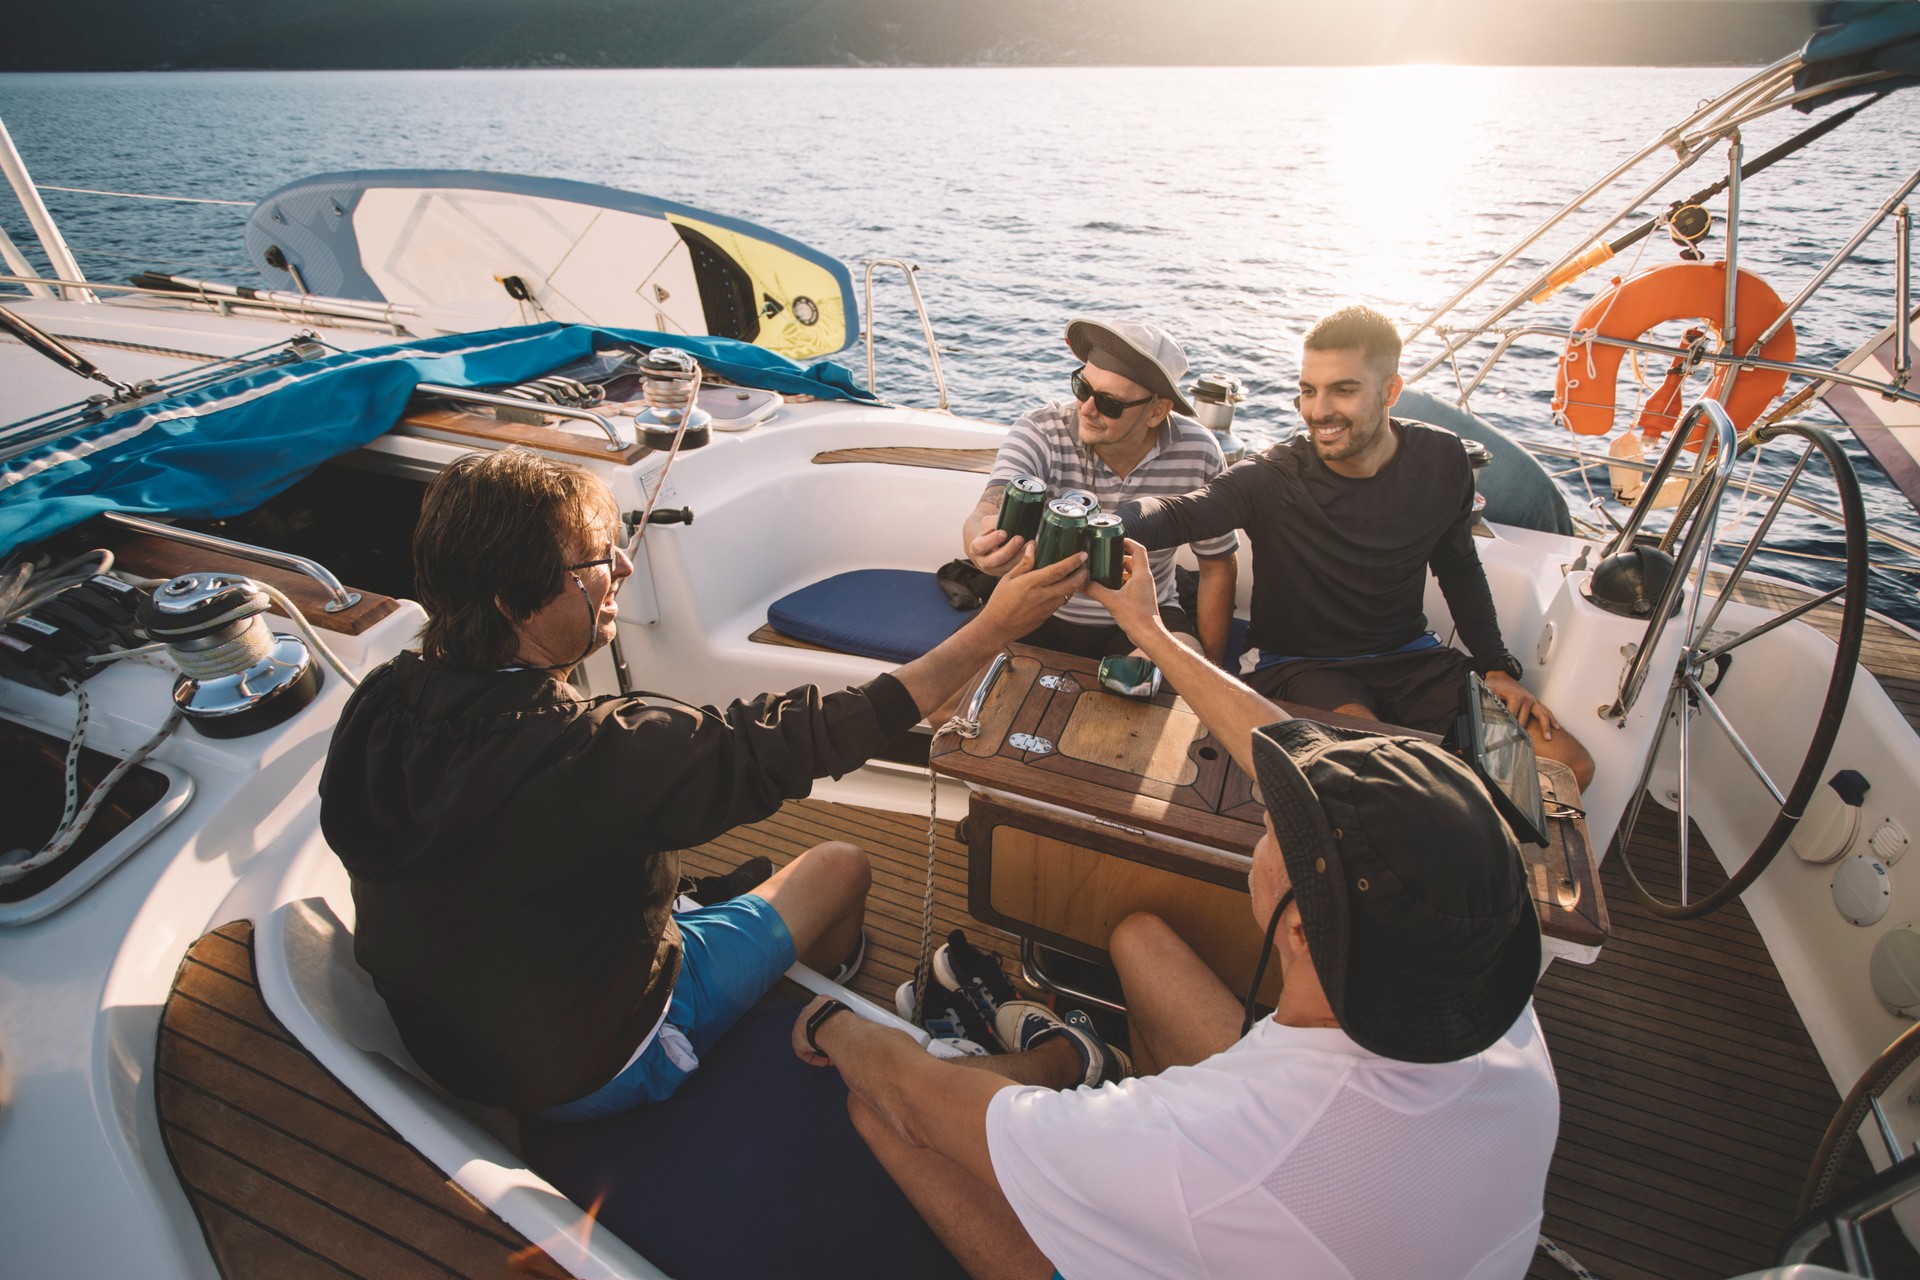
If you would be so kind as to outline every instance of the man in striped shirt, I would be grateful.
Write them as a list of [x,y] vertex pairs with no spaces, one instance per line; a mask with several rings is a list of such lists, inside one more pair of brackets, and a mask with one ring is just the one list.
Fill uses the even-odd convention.
[[[1214,434],[1192,419],[1193,409],[1177,387],[1189,364],[1183,351],[1162,329],[1143,322],[1080,319],[1068,323],[1065,340],[1081,365],[1071,377],[1072,397],[1031,410],[1015,422],[1001,448],[980,502],[963,523],[963,539],[969,559],[983,571],[1000,577],[1019,563],[1028,541],[995,528],[1007,483],[1028,474],[1044,482],[1051,497],[1073,489],[1092,493],[1106,512],[1142,498],[1180,496],[1202,487],[1227,468]],[[1236,584],[1236,536],[1231,532],[1193,544],[1199,567],[1194,617],[1190,618],[1175,597],[1173,547],[1153,552],[1150,560],[1161,612],[1169,627],[1217,663],[1225,657]],[[1024,640],[1047,648],[1091,657],[1130,652],[1133,646],[1102,605],[1078,593]]]

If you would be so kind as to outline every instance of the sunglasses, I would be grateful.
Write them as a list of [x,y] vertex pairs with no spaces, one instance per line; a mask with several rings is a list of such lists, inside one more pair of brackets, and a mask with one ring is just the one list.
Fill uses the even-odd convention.
[[1096,411],[1103,416],[1112,419],[1118,419],[1126,410],[1144,405],[1157,398],[1151,394],[1135,400],[1123,400],[1111,394],[1095,390],[1086,380],[1083,369],[1074,371],[1070,380],[1072,394],[1077,402],[1092,401]]

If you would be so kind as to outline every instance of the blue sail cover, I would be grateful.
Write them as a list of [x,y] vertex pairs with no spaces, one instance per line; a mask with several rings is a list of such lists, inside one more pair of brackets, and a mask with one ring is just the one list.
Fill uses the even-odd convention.
[[762,348],[732,339],[548,324],[426,339],[254,371],[213,387],[182,393],[84,425],[0,467],[0,555],[65,530],[103,511],[216,519],[248,511],[303,478],[324,461],[361,446],[392,428],[421,381],[465,388],[511,384],[539,376],[601,349],[668,345],[691,352],[710,371],[745,386],[828,399],[874,401],[844,367],[824,362],[805,367]]
[[1883,92],[1913,84],[1920,75],[1920,3],[1915,0],[1827,0],[1814,10],[1815,32],[1801,52],[1802,68],[1795,73],[1794,87],[1798,92],[1873,72],[1898,72],[1896,76],[1846,88],[1796,104],[1796,109],[1804,113],[1849,96]]

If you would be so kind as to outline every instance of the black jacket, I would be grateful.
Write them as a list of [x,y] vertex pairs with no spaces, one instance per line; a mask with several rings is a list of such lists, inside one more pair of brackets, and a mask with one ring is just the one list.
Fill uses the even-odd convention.
[[814,779],[857,767],[920,717],[908,693],[891,675],[825,698],[812,686],[733,703],[724,713],[648,695],[585,698],[547,672],[460,673],[406,652],[372,673],[353,696],[336,730],[321,783],[323,832],[350,874],[357,913],[355,949],[418,1063],[452,1093],[479,1103],[534,1108],[579,1099],[613,1078],[664,1011],[680,966],[680,936],[670,914],[678,877],[676,852],[773,813],[785,799],[808,795]]

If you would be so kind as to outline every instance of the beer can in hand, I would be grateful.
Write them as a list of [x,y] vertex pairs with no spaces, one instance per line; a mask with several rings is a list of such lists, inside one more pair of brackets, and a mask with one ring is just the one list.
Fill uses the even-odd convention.
[[1047,500],[1045,484],[1036,477],[1023,475],[1014,477],[1003,489],[1001,505],[996,528],[1013,536],[1020,536],[1032,541],[1039,529]]
[[1048,503],[1037,534],[1034,568],[1042,568],[1068,558],[1082,549],[1088,519],[1087,508],[1078,501],[1062,498]]
[[1088,553],[1088,571],[1091,580],[1111,589],[1119,589],[1123,581],[1125,550],[1124,544],[1125,530],[1121,516],[1103,513],[1089,516],[1086,527],[1086,549]]
[[1083,490],[1065,490],[1058,496],[1062,499],[1078,502],[1085,507],[1089,515],[1100,513],[1101,507],[1098,499],[1091,491]]

